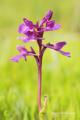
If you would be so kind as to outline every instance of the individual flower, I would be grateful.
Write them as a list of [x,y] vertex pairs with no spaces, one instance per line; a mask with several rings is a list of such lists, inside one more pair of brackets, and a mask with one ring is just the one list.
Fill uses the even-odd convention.
[[44,44],[42,45],[46,48],[49,48],[59,52],[63,55],[69,57],[70,57],[70,52],[65,52],[61,49],[66,45],[66,42],[64,41],[62,42],[58,42],[54,44],[51,44],[49,43],[45,45]]
[[32,52],[33,51],[28,51],[24,46],[17,46],[17,50],[19,51],[19,54],[9,59],[15,62],[20,62],[18,61],[22,58],[26,61],[27,60],[27,56],[35,56],[37,55]]

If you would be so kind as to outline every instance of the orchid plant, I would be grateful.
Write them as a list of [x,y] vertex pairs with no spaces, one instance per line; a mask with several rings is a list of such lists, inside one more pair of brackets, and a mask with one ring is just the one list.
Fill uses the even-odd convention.
[[52,31],[57,30],[61,27],[61,25],[56,23],[54,19],[53,21],[52,18],[53,13],[50,9],[39,23],[39,21],[35,24],[31,21],[26,18],[23,18],[23,22],[19,27],[18,31],[19,33],[24,35],[25,36],[20,36],[19,39],[26,43],[32,41],[36,42],[38,46],[38,53],[36,53],[36,52],[32,46],[31,45],[30,50],[26,49],[25,46],[17,46],[17,50],[19,51],[19,54],[11,58],[11,60],[15,62],[20,62],[18,61],[22,58],[26,61],[28,56],[33,56],[35,59],[37,64],[38,72],[38,108],[39,112],[40,112],[42,108],[41,103],[41,93],[42,77],[42,61],[44,53],[47,48],[54,50],[60,53],[65,56],[70,57],[70,53],[69,52],[65,52],[61,49],[66,45],[66,42],[64,41],[59,42],[51,44],[52,43],[43,43],[43,39],[45,38],[43,38],[44,32]]

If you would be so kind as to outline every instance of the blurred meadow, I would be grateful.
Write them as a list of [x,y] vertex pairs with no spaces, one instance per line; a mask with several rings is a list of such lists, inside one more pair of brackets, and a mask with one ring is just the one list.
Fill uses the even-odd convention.
[[[0,0],[0,120],[38,120],[37,99],[37,67],[34,58],[28,57],[28,59],[26,63],[23,59],[18,63],[14,63],[9,60],[9,58],[17,54],[16,45],[25,44],[20,41],[16,39],[19,35],[17,31],[18,31],[18,27],[22,22],[23,17],[26,17],[35,22],[41,19],[48,9],[50,9],[54,11],[54,18],[56,22],[61,24],[61,29],[57,31],[50,32],[45,34],[45,39],[47,39],[43,42],[50,42],[52,43],[58,41],[67,41],[67,45],[64,48],[65,51],[67,51],[71,52],[71,58],[69,58],[65,57],[58,53],[54,51],[48,50],[45,53],[43,61],[43,69],[42,92],[42,103],[44,99],[45,94],[46,95],[48,96],[48,103],[47,114],[48,118],[45,120],[80,120],[80,10],[80,0]],[[34,42],[29,42],[31,43],[26,43],[26,47],[28,48],[32,45],[35,49],[36,47],[36,43]],[[63,113],[65,114],[57,114],[58,113]],[[56,113],[56,118],[55,116],[54,112],[55,113]]]

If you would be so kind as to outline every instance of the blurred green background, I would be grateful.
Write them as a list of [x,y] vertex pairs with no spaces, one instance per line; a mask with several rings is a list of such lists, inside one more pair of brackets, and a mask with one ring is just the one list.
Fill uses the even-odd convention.
[[[48,95],[48,107],[47,112],[48,120],[80,120],[80,12],[80,0],[0,0],[0,120],[38,120],[37,107],[37,67],[34,58],[28,58],[27,62],[26,62],[22,60],[21,59],[19,63],[14,63],[10,61],[9,62],[9,58],[17,54],[16,45],[23,44],[22,42],[17,40],[17,38],[19,35],[17,31],[18,30],[18,26],[22,23],[22,17],[26,17],[35,22],[41,19],[48,9],[50,9],[54,11],[54,18],[56,22],[61,24],[62,26],[60,30],[51,32],[45,34],[46,42],[50,42],[52,43],[58,41],[62,41],[66,40],[68,44],[65,46],[64,50],[66,51],[70,51],[71,53],[71,58],[67,58],[54,51],[47,50],[45,53],[43,61],[43,71],[42,92],[42,103],[44,99],[44,95]],[[36,48],[36,43],[31,42],[25,44],[28,49],[29,47],[30,46],[34,46],[32,47]],[[64,113],[59,115],[54,116],[54,113]],[[69,113],[66,115],[64,114]]]

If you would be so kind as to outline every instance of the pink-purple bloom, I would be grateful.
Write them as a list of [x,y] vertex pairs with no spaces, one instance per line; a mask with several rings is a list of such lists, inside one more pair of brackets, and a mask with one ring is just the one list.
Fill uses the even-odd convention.
[[23,20],[24,24],[23,22],[19,27],[19,30],[18,30],[20,34],[24,34],[26,36],[20,37],[18,38],[22,40],[25,42],[29,42],[31,40],[42,40],[43,38],[43,33],[47,31],[51,31],[56,30],[60,28],[60,24],[56,24],[55,20],[51,20],[53,12],[52,11],[48,11],[44,18],[39,22],[38,21],[35,25],[32,21],[27,20],[29,19],[24,18]]
[[[53,21],[52,18],[53,13],[50,9],[39,23],[39,21],[35,24],[31,21],[26,18],[23,19],[23,23],[21,24],[20,25],[18,31],[19,33],[24,35],[25,36],[21,36],[17,38],[23,41],[23,42],[36,41],[37,41],[38,45],[43,47],[43,48],[42,52],[43,51],[47,48],[49,48],[55,50],[59,52],[63,55],[69,57],[70,57],[70,53],[69,52],[65,52],[61,49],[66,45],[66,42],[62,41],[64,42],[60,42],[53,44],[48,43],[50,44],[44,44],[42,43],[44,38],[43,37],[44,32],[57,30],[59,29],[61,25],[56,23],[54,19]],[[25,47],[21,46],[18,46],[17,49],[20,53],[21,54],[14,56],[16,57],[11,58],[12,61],[17,62],[21,59],[19,58],[24,58],[25,61],[28,55],[29,57],[30,55],[34,56],[33,52],[32,51],[28,51]],[[35,54],[36,56],[36,53]],[[38,59],[38,56],[37,57]]]

